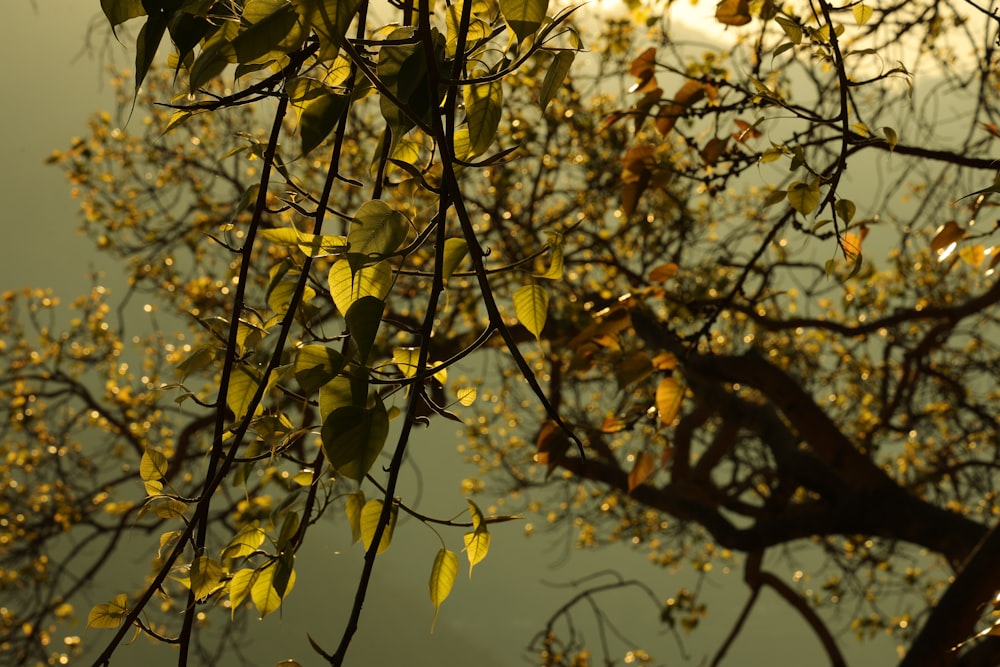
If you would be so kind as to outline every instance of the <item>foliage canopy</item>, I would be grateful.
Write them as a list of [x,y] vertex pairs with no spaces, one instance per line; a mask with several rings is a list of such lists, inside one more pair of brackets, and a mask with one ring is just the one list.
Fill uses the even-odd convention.
[[[743,613],[713,660],[721,663],[764,587],[774,590],[805,619],[835,665],[845,664],[826,610],[847,607],[858,636],[889,632],[899,639],[902,665],[987,664],[999,655],[989,603],[1000,586],[997,489],[998,311],[996,224],[988,223],[996,181],[998,21],[973,2],[722,1],[713,26],[732,36],[720,48],[689,41],[664,4],[634,4],[630,16],[577,26],[577,11],[536,0],[373,5],[365,0],[102,0],[101,7],[119,38],[135,25],[135,72],[116,79],[120,109],[92,119],[89,136],[54,154],[84,206],[83,230],[98,248],[130,267],[129,300],[147,299],[170,323],[154,336],[128,338],[100,287],[76,301],[68,327],[55,325],[56,298],[42,292],[5,293],[2,306],[2,529],[3,652],[20,665],[58,661],[65,650],[51,645],[77,611],[71,601],[129,532],[149,541],[150,576],[89,610],[88,626],[113,630],[96,664],[107,664],[132,629],[178,646],[181,665],[199,641],[195,609],[266,615],[279,609],[296,586],[296,559],[312,525],[334,514],[366,552],[350,620],[341,637],[311,637],[312,649],[331,665],[344,664],[377,555],[390,547],[400,512],[440,531],[440,550],[428,556],[429,617],[440,612],[466,558],[470,573],[488,555],[494,526],[523,512],[572,529],[579,547],[629,540],[663,568],[739,565],[750,591]],[[396,485],[413,431],[432,419],[455,419],[468,436],[463,451],[482,466],[482,479],[465,480],[455,519],[425,516]],[[545,665],[587,665],[589,650],[565,621],[570,605],[555,615],[533,645]],[[694,591],[677,591],[662,606],[663,623],[691,631],[707,611]],[[482,489],[504,494],[505,515],[482,511]],[[799,551],[822,561],[813,571],[792,577]],[[165,66],[155,60],[168,41],[172,48]]]

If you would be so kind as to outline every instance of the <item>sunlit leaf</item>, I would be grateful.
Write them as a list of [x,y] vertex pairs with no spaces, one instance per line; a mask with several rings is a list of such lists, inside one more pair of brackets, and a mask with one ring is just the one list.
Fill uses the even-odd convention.
[[539,94],[539,104],[542,109],[546,108],[562,85],[573,63],[576,53],[573,51],[559,51],[555,55],[546,72]]
[[221,563],[206,556],[199,556],[193,560],[190,571],[190,586],[195,599],[198,600],[206,598],[211,594],[222,587],[222,581],[225,571]]
[[[238,423],[243,419],[259,387],[260,379],[255,372],[244,366],[237,366],[232,373],[228,392],[226,398],[227,404],[234,415],[234,421]],[[262,414],[263,406],[259,403],[255,408],[255,414]]]
[[288,574],[287,583],[284,587],[284,591],[280,593],[274,586],[275,579],[279,572],[277,562],[273,562],[257,572],[250,587],[250,596],[261,617],[265,616],[277,610],[281,605],[282,601],[293,589],[296,577],[294,570]]
[[500,10],[507,24],[515,34],[519,42],[532,35],[537,31],[545,18],[549,0],[499,0]]
[[965,231],[956,221],[952,220],[939,227],[930,245],[932,251],[939,254],[943,253],[946,249],[955,244],[965,236]]
[[449,238],[445,240],[443,255],[442,272],[442,279],[447,281],[454,272],[462,263],[468,253],[468,246],[466,242],[463,238]]
[[388,261],[384,260],[370,266],[366,266],[354,273],[347,259],[339,259],[332,267],[329,274],[329,286],[337,309],[342,313],[346,313],[354,302],[365,296],[372,296],[383,301],[388,294],[392,283],[392,268]]
[[537,285],[527,285],[516,290],[513,296],[513,302],[515,313],[521,324],[539,340],[546,320],[549,297],[545,289]]
[[[361,511],[360,526],[362,541],[366,550],[370,549],[373,542],[383,506],[383,501],[379,499],[372,499],[365,504]],[[389,520],[382,533],[376,553],[382,553],[390,546],[398,513],[398,509],[395,505],[390,508]]]
[[140,478],[144,481],[160,480],[164,478],[167,472],[168,466],[168,461],[165,455],[160,451],[152,447],[147,446],[140,461]]
[[259,521],[254,521],[242,527],[225,548],[221,551],[221,557],[228,560],[247,556],[255,552],[264,542],[266,538],[266,534],[264,530],[260,528]]
[[256,577],[256,573],[254,569],[244,568],[234,573],[227,585],[231,611],[231,615],[235,615],[235,612],[246,599],[250,592],[252,586]]
[[471,578],[472,569],[486,557],[490,546],[491,537],[485,523],[473,531],[465,533],[463,537],[465,548],[469,563],[469,575]]
[[726,26],[740,26],[748,24],[751,20],[749,0],[722,0],[716,5],[715,19]]
[[365,260],[355,267],[373,263],[396,251],[405,240],[410,224],[408,218],[381,200],[371,200],[363,203],[354,216],[347,238],[350,256],[360,255]]
[[679,268],[677,264],[673,262],[667,262],[669,263],[659,265],[653,268],[649,273],[648,278],[650,282],[661,283],[671,279],[678,273]]
[[797,181],[790,184],[787,191],[787,197],[790,204],[794,209],[804,216],[808,215],[814,211],[818,206],[820,201],[819,181],[805,182]]
[[431,633],[433,631],[440,606],[450,593],[454,584],[458,569],[458,558],[455,553],[442,547],[437,553],[433,564],[429,582],[430,599],[434,607],[434,616],[431,627]]
[[873,9],[865,3],[862,2],[855,5],[852,9],[853,14],[857,24],[859,26],[865,25],[871,18],[873,14]]
[[656,463],[654,457],[649,453],[645,451],[641,451],[636,456],[631,470],[628,476],[628,492],[630,493],[636,488],[645,482],[656,469]]
[[94,605],[91,609],[88,615],[87,627],[100,628],[115,628],[119,626],[128,612],[127,606],[128,602],[127,594],[118,594],[111,602]]
[[469,407],[475,403],[477,396],[477,389],[474,387],[464,387],[457,390],[457,398],[460,404],[465,407]]
[[666,377],[660,381],[656,391],[655,402],[661,424],[665,425],[669,425],[673,422],[677,415],[682,402],[684,392],[684,388],[676,378],[672,377]]

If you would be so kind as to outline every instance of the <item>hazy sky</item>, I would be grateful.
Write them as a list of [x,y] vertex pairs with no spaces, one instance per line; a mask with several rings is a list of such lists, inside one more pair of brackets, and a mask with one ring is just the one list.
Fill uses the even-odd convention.
[[[5,155],[0,183],[6,239],[0,245],[0,291],[29,285],[51,287],[65,304],[87,289],[86,274],[95,267],[108,270],[107,285],[121,288],[116,266],[103,266],[87,240],[76,233],[78,207],[60,170],[42,165],[51,150],[66,147],[74,135],[85,135],[87,115],[112,104],[110,87],[104,84],[97,60],[82,51],[88,25],[99,16],[99,0],[4,0],[6,32],[0,46],[6,94],[0,131]],[[648,566],[643,553],[625,547],[575,554],[555,570],[549,566],[559,560],[559,540],[543,535],[526,540],[517,522],[496,526],[490,555],[476,570],[471,582],[463,569],[451,597],[443,604],[434,636],[428,635],[432,613],[426,582],[439,543],[433,533],[412,521],[400,524],[393,546],[378,562],[374,587],[349,659],[350,665],[468,665],[496,667],[526,664],[523,649],[548,616],[573,593],[548,587],[541,581],[563,582],[611,567],[643,581],[665,599],[693,581],[689,572],[675,574]],[[292,657],[305,666],[319,664],[304,638],[307,631],[330,651],[337,645],[363,552],[348,544],[346,523],[331,521],[313,533],[298,560],[298,583],[283,612],[252,626],[253,643],[246,651],[264,666]],[[800,664],[823,664],[822,654],[803,622],[767,593],[730,656],[732,665],[772,665],[776,646]],[[413,446],[422,450],[427,499],[420,509],[452,516],[464,507],[458,484],[470,471],[459,462],[454,424],[443,424]],[[701,662],[727,633],[748,592],[739,574],[713,576],[706,589],[711,611],[702,629],[685,641],[694,665]],[[627,630],[662,664],[681,664],[677,643],[657,625],[656,612],[644,597],[634,593],[610,597],[607,608],[620,628]],[[136,664],[139,651],[147,667],[172,663],[172,649],[157,647],[147,652],[142,641],[121,650],[122,664]],[[79,609],[82,628],[89,603],[107,600],[119,591],[117,582],[107,581]],[[887,642],[882,642],[868,664],[887,664],[895,659]],[[451,550],[461,551],[461,531],[444,534]],[[108,632],[89,630],[85,640],[99,646]],[[120,48],[120,62],[127,63],[130,56]],[[213,621],[222,624],[226,615],[220,612]]]

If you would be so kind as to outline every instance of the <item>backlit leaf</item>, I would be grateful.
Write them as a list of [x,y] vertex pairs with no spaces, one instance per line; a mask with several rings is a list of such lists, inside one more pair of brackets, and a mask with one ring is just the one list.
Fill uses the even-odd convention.
[[507,24],[515,34],[519,43],[537,31],[545,18],[549,0],[500,0],[499,4],[501,12]]
[[128,599],[126,594],[118,594],[111,602],[94,605],[91,609],[88,615],[87,627],[100,628],[116,628],[121,624],[122,620],[128,613],[127,607]]
[[675,377],[665,377],[659,384],[656,391],[655,402],[661,424],[665,425],[669,425],[673,422],[677,415],[683,398],[684,389]]
[[[230,380],[229,388],[226,399],[229,407],[235,415],[234,421],[238,423],[243,419],[259,387],[260,379],[255,372],[244,366],[238,366],[233,370]],[[259,402],[255,409],[255,414],[262,414],[263,407]]]
[[489,549],[491,536],[484,522],[480,527],[473,531],[466,533],[463,537],[466,552],[469,562],[469,575],[471,578],[472,569],[486,557]]
[[254,521],[242,527],[225,548],[221,551],[221,557],[226,560],[238,558],[247,556],[255,552],[264,542],[266,538],[266,534],[264,530],[259,527],[259,521]]
[[284,591],[280,593],[274,586],[276,577],[279,573],[277,562],[273,562],[257,572],[250,589],[250,596],[261,617],[268,615],[279,608],[283,600],[293,589],[296,577],[294,570],[287,575],[287,583],[283,586]]
[[475,387],[462,387],[456,392],[458,401],[462,406],[467,407],[471,406],[476,401],[477,395],[477,391]]
[[150,481],[163,479],[166,474],[168,467],[168,462],[166,456],[158,450],[152,447],[147,447],[141,459],[140,466],[140,478],[144,481]]
[[643,451],[637,454],[634,461],[633,466],[628,476],[628,492],[631,493],[634,489],[642,484],[655,470],[655,459],[650,453]]
[[816,209],[820,201],[820,194],[818,181],[813,181],[808,183],[797,181],[790,184],[787,191],[787,197],[790,204],[794,209],[804,216],[808,215]]
[[432,621],[431,633],[434,627],[440,606],[450,593],[454,584],[458,569],[458,558],[455,553],[442,547],[437,553],[432,568],[429,584],[430,599],[434,607],[434,617]]
[[665,282],[675,276],[679,269],[678,265],[672,261],[668,263],[659,265],[653,268],[649,273],[648,278],[651,282],[660,283]]
[[571,67],[576,55],[575,51],[559,51],[555,55],[546,72],[539,94],[539,104],[542,109],[545,109],[558,91],[566,77]]
[[254,569],[244,568],[234,573],[227,585],[228,589],[231,612],[231,616],[246,599],[254,582],[256,573]]
[[372,296],[379,299],[383,299],[388,295],[392,282],[392,271],[390,263],[384,260],[370,266],[366,266],[353,273],[348,259],[339,259],[332,267],[329,274],[329,286],[336,306],[341,313],[346,313],[354,302],[364,296]]
[[748,24],[751,20],[749,0],[723,0],[716,5],[715,19],[726,26],[740,26]]
[[307,155],[324,141],[333,131],[349,107],[350,99],[347,95],[342,95],[331,93],[324,93],[316,99],[305,104],[301,116],[300,123],[301,149],[302,155]]
[[225,573],[223,566],[218,562],[206,556],[199,556],[192,562],[190,573],[190,583],[192,592],[196,600],[207,598],[210,594],[222,587],[222,579]]
[[[365,504],[361,511],[360,526],[362,541],[366,551],[371,547],[382,510],[383,504],[382,499],[372,499]],[[394,506],[390,508],[389,520],[382,534],[376,553],[382,553],[390,546],[399,508]]]
[[371,264],[396,251],[405,240],[410,224],[406,217],[381,200],[372,200],[362,204],[354,216],[347,239],[350,255],[362,255],[366,261],[362,264]]
[[855,19],[858,26],[861,26],[867,23],[871,18],[873,14],[873,9],[863,2],[854,6],[852,10]]
[[443,254],[442,274],[443,280],[447,281],[454,272],[462,263],[468,253],[468,246],[465,240],[461,238],[447,238],[445,244]]
[[513,296],[513,302],[515,313],[521,324],[539,340],[546,321],[549,298],[547,291],[542,287],[535,285],[527,285],[517,289]]

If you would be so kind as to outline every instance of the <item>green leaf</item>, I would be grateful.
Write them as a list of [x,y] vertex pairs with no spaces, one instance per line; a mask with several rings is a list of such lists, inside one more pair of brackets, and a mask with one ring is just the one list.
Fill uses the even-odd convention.
[[816,209],[820,201],[819,182],[815,181],[808,183],[797,181],[790,184],[787,191],[787,197],[790,204],[794,209],[804,216],[808,215]]
[[94,605],[91,609],[88,615],[87,627],[100,628],[115,628],[119,626],[122,620],[128,613],[127,606],[127,595],[123,594],[118,594],[111,602]]
[[230,63],[231,57],[235,57],[232,51],[232,46],[228,41],[220,40],[204,48],[195,61],[190,70],[189,77],[189,91],[194,93],[220,74]]
[[389,419],[382,401],[377,399],[372,408],[361,408],[354,405],[339,407],[325,418],[321,431],[322,446],[328,460],[338,474],[356,481],[362,480],[376,460],[384,445],[389,429]]
[[346,364],[346,360],[340,352],[326,346],[315,344],[302,347],[297,351],[294,369],[295,378],[304,392],[310,395],[337,376],[343,369]]
[[342,95],[331,93],[325,93],[316,99],[305,104],[301,117],[301,127],[300,131],[302,156],[307,155],[324,141],[333,131],[349,107],[351,99],[346,95]]
[[153,481],[163,479],[166,474],[168,467],[168,462],[166,456],[160,451],[152,447],[147,446],[141,458],[140,467],[140,478],[144,481]]
[[274,582],[279,569],[274,562],[257,572],[250,589],[250,596],[261,617],[268,615],[279,608],[283,599],[294,588],[295,576],[294,570],[290,574],[282,594],[275,589]]
[[165,11],[155,13],[147,18],[146,22],[140,30],[136,43],[136,78],[135,89],[137,93],[154,59],[167,26],[169,17]]
[[532,35],[538,30],[545,18],[549,0],[500,0],[500,10],[507,24],[515,34],[519,42]]
[[379,299],[383,299],[388,295],[392,281],[392,270],[388,261],[381,261],[373,265],[364,267],[356,272],[352,271],[349,261],[345,259],[339,259],[332,267],[329,274],[329,287],[336,306],[341,313],[346,313],[354,302],[365,296],[372,296]]
[[[360,525],[362,540],[366,551],[371,547],[382,510],[383,504],[382,499],[372,499],[365,504],[361,511]],[[390,545],[398,513],[398,508],[394,506],[390,509],[389,521],[382,534],[376,553],[383,553]]]
[[467,244],[463,238],[449,238],[445,240],[443,255],[442,276],[444,281],[447,281],[454,272],[462,263],[468,253],[468,248]]
[[856,206],[853,201],[845,199],[839,199],[835,205],[835,210],[837,214],[845,224],[849,224],[854,217],[856,212]]
[[356,543],[362,538],[361,525],[361,516],[362,510],[365,504],[365,493],[360,489],[347,496],[345,504],[345,512],[348,519],[352,534],[352,544]]
[[218,562],[206,556],[198,556],[191,565],[190,584],[195,600],[201,600],[206,598],[214,592],[222,587],[222,580],[225,573],[223,566]]
[[886,127],[882,129],[883,135],[885,136],[887,144],[889,145],[890,151],[894,151],[898,141],[898,136],[896,132],[892,127]]
[[233,538],[220,554],[222,558],[228,560],[247,556],[255,552],[264,542],[266,538],[266,534],[264,530],[259,527],[259,521],[254,521],[249,524],[245,525]]
[[409,220],[401,213],[395,210],[382,200],[371,200],[363,204],[354,216],[347,239],[350,258],[359,257],[364,261],[354,264],[355,268],[378,261],[397,250],[405,240],[410,224]]
[[291,0],[299,14],[305,18],[307,23],[319,38],[321,48],[320,57],[324,62],[334,60],[360,4],[360,0]]
[[544,110],[554,97],[556,93],[562,85],[571,67],[576,55],[575,51],[568,51],[564,50],[556,53],[546,72],[539,94],[539,105]]
[[515,313],[520,323],[524,326],[539,340],[546,320],[549,297],[545,289],[536,285],[528,285],[520,288],[513,294],[513,302]]
[[101,0],[101,6],[104,13],[110,24],[113,29],[130,19],[146,15],[142,0]]
[[352,405],[364,408],[367,401],[367,387],[362,391],[360,387],[355,388],[355,384],[364,385],[363,379],[356,379],[344,376],[338,376],[321,387],[319,392],[320,412],[321,420],[325,420],[333,411],[341,407]]
[[176,367],[181,381],[183,382],[191,373],[205,368],[215,361],[215,347],[204,346],[197,348],[183,361]]
[[358,350],[358,360],[362,365],[366,364],[373,345],[380,325],[385,304],[382,300],[372,296],[363,296],[352,304],[345,315],[345,319],[351,335],[351,340],[356,346]]
[[296,27],[299,17],[293,6],[281,0],[247,0],[242,17],[243,21],[250,24],[233,39],[232,44],[237,60],[241,65],[273,60],[278,54],[289,53],[300,46],[303,37],[301,29]]
[[[486,152],[495,139],[502,113],[503,92],[501,80],[472,84],[465,87],[464,97],[471,150],[472,155],[479,155]],[[483,75],[486,73],[480,70],[476,75]]]
[[458,568],[458,558],[455,553],[442,547],[437,553],[433,564],[429,583],[430,599],[434,607],[434,616],[431,627],[431,633],[433,631],[440,606],[450,593],[456,579]]

